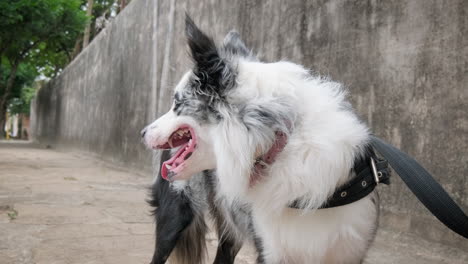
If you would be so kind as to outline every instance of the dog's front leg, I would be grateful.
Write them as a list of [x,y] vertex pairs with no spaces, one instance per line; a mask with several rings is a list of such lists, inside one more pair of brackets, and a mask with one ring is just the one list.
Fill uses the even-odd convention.
[[[213,264],[233,264],[236,256],[241,248],[244,241],[239,241],[238,238],[236,239],[231,232],[235,232],[236,226],[230,226],[227,222],[235,222],[235,218],[232,218],[231,221],[227,221],[228,215],[220,208],[224,206],[221,202],[216,202],[214,196],[214,188],[215,187],[211,186],[211,195],[209,195],[209,199],[212,215],[214,217],[219,241],[215,258]],[[211,179],[211,183],[215,180]],[[208,175],[211,177],[213,175]]]
[[192,210],[187,201],[184,201],[184,197],[173,197],[174,200],[170,203],[170,208],[164,208],[160,207],[156,209],[156,243],[155,250],[151,264],[161,264],[165,263],[171,253],[179,240],[183,231],[188,227],[193,220],[194,216]]
[[[156,208],[154,212],[156,220],[156,234],[155,249],[151,263],[152,264],[164,264],[174,249],[181,236],[181,234],[192,222],[194,218],[193,210],[190,205],[190,200],[182,193],[172,190],[169,182],[162,179],[160,173],[152,188],[150,205]],[[161,163],[170,157],[169,151],[163,151],[161,158]]]
[[216,255],[215,259],[213,263],[214,264],[233,264],[234,260],[242,245],[229,237],[220,237]]

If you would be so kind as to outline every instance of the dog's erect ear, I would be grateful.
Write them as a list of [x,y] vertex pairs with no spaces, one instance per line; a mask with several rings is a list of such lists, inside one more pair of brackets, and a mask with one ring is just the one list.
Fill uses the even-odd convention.
[[195,64],[194,74],[198,77],[201,85],[220,94],[225,89],[230,87],[233,82],[233,74],[228,64],[220,56],[217,48],[213,40],[204,33],[198,28],[190,17],[186,13],[185,30],[192,57],[193,57]]
[[239,33],[235,31],[230,31],[226,36],[224,39],[223,44],[224,49],[226,53],[232,56],[236,55],[244,57],[251,57],[251,53],[244,43],[241,39]]
[[198,28],[190,17],[186,13],[185,27],[185,31],[192,56],[196,64],[196,66],[202,69],[209,69],[213,67],[215,62],[216,64],[219,59],[219,55],[215,44],[213,40],[204,33]]

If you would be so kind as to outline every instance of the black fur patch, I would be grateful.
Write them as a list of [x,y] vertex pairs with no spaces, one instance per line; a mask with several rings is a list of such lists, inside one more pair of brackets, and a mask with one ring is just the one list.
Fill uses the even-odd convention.
[[[159,172],[159,174],[156,182],[151,189],[151,199],[147,202],[154,208],[153,213],[156,220],[156,245],[151,264],[164,264],[176,245],[182,233],[192,222],[194,218],[194,214],[190,199],[185,195],[172,190],[169,181],[163,180]],[[161,162],[170,159],[170,151],[163,151],[161,158]]]
[[180,91],[174,94],[174,106],[173,110],[176,115],[187,115],[193,117],[203,123],[207,122],[214,123],[221,121],[222,117],[218,110],[226,104],[226,93],[235,87],[235,81],[237,73],[235,63],[237,57],[253,58],[237,32],[231,32],[227,35],[221,48],[219,48],[215,45],[214,41],[198,28],[190,17],[186,14],[185,27],[185,31],[192,58],[194,62],[192,73],[186,86]]
[[191,18],[187,14],[186,19],[186,30],[185,30],[192,57],[195,63],[193,71],[195,78],[191,79],[194,86],[193,88],[198,94],[213,97],[218,97],[222,98],[226,91],[234,85],[234,73],[229,63],[225,59],[221,57],[213,40],[200,30],[195,24]]

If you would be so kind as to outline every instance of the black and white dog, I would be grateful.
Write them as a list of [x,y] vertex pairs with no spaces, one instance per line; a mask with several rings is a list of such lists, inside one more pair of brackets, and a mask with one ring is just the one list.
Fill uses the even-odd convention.
[[[253,56],[236,33],[229,33],[220,47],[186,17],[186,35],[195,67],[186,73],[175,88],[172,109],[144,129],[143,136],[147,146],[154,149],[173,149],[173,154],[162,163],[160,176],[153,189],[153,204],[156,208],[157,228],[157,248],[152,263],[163,263],[177,242],[188,256],[190,251],[198,252],[205,232],[204,212],[211,210],[216,219],[220,243],[218,250],[217,263],[231,263],[244,239],[254,239],[259,254],[258,263],[361,263],[375,235],[378,216],[378,196],[373,193],[351,204],[332,208],[320,209],[335,191],[355,177],[354,166],[357,161],[366,158],[370,136],[368,128],[359,120],[346,99],[346,93],[341,84],[313,75],[301,66],[290,62],[262,63]],[[190,263],[200,263],[202,256],[190,256]],[[292,202],[298,203],[303,210],[290,208]]]

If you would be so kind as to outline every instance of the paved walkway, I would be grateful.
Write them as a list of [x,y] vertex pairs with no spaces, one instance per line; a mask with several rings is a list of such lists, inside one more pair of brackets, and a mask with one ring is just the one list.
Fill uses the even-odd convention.
[[[131,264],[148,263],[153,250],[153,223],[149,213],[150,208],[145,203],[147,189],[152,179],[148,176],[140,175],[77,153],[64,152],[34,147],[29,144],[8,143],[0,142],[0,263],[5,264],[55,264],[70,263],[89,264],[94,263]],[[468,254],[446,246],[422,241],[417,238],[381,229],[375,244],[370,253],[366,263],[388,264],[393,263],[437,264],[442,263],[459,264],[468,263]],[[253,263],[254,252],[248,247],[242,251],[236,263]],[[216,243],[213,234],[209,234],[209,254],[213,254]]]

